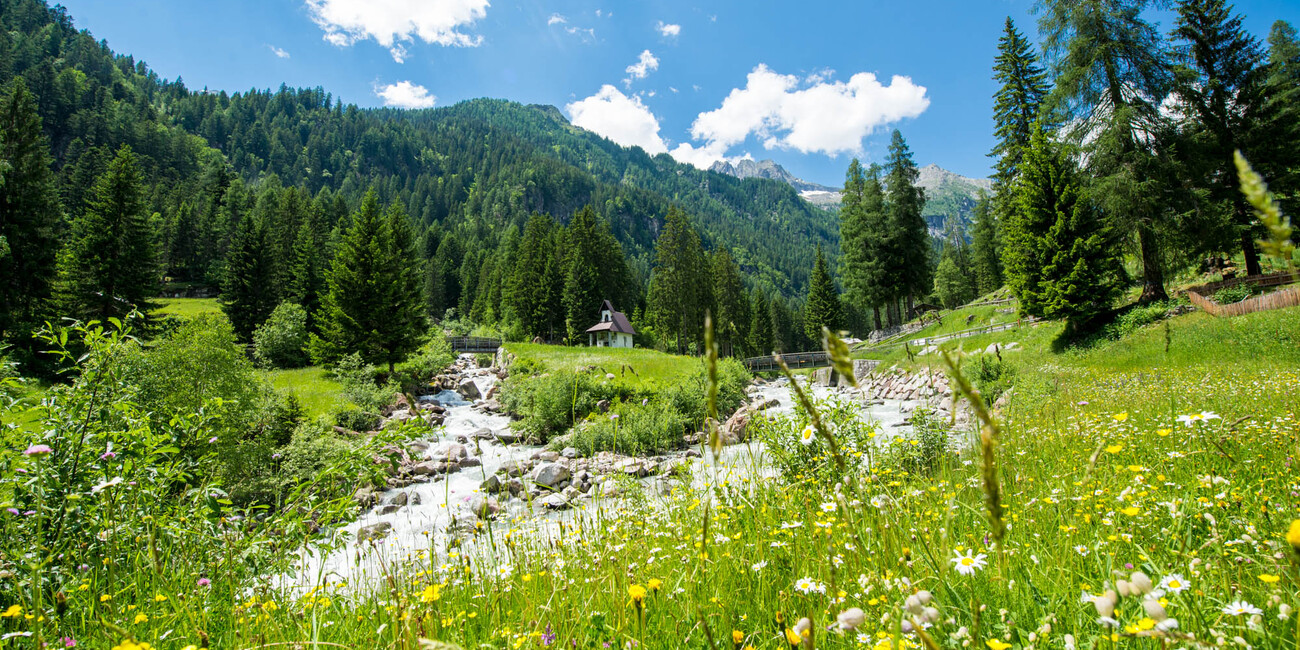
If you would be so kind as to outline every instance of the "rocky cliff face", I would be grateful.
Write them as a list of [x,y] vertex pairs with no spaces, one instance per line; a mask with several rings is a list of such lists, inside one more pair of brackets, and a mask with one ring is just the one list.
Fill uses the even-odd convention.
[[755,161],[750,159],[743,159],[733,163],[724,160],[716,162],[709,168],[712,171],[743,179],[753,177],[770,179],[786,183],[800,192],[833,192],[838,193],[838,189],[803,180],[796,177],[772,160]]

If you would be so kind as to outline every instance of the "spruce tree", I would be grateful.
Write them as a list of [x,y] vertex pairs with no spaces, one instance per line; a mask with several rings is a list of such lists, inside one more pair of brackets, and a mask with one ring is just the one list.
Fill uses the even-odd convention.
[[[1002,286],[1003,280],[1002,263],[997,221],[988,197],[981,193],[974,209],[974,220],[972,236],[971,253],[978,294],[982,295],[993,291]],[[1014,206],[1014,185],[1007,187],[1006,193],[1009,198],[1009,204]]]
[[548,216],[535,213],[528,219],[506,292],[506,300],[511,310],[519,320],[528,337],[548,336],[551,325],[550,284],[548,275],[553,269],[551,258],[555,254],[554,243],[555,221]]
[[1046,71],[1042,68],[1031,44],[1015,26],[1011,18],[1007,17],[1003,35],[999,41],[993,79],[1001,84],[994,96],[994,115],[996,144],[989,155],[996,158],[993,179],[997,193],[1011,189],[1025,149],[1029,145],[1033,123],[1040,118],[1041,109],[1049,91]]
[[[1180,99],[1191,112],[1194,124],[1193,151],[1201,164],[1193,165],[1209,183],[1208,202],[1229,214],[1250,276],[1262,273],[1256,245],[1256,218],[1239,189],[1233,156],[1240,149],[1267,177],[1274,178],[1295,159],[1289,152],[1295,145],[1290,142],[1279,143],[1279,105],[1270,98],[1264,52],[1260,42],[1244,30],[1240,16],[1233,15],[1224,0],[1184,0],[1178,3],[1174,36],[1184,42],[1180,52],[1176,89]],[[1286,192],[1273,181],[1274,189]]]
[[[886,295],[892,302],[906,299],[909,310],[915,298],[928,295],[932,289],[931,254],[932,247],[927,224],[922,214],[925,198],[923,189],[916,186],[919,173],[908,147],[900,132],[895,130],[892,137],[885,169],[888,189],[886,195],[886,246],[890,267],[886,275]],[[905,320],[900,313],[898,322]]]
[[60,280],[67,305],[66,312],[79,317],[102,319],[121,316],[134,308],[147,309],[147,299],[155,294],[159,283],[155,232],[144,203],[142,175],[130,146],[123,145],[93,188],[84,212],[73,224],[70,242],[60,258]]
[[1110,229],[1083,195],[1072,163],[1047,138],[1039,126],[1034,132],[1017,187],[1018,206],[1006,227],[1006,272],[1008,284],[1019,299],[1022,311],[1030,315],[1048,318],[1064,318],[1071,333],[1093,316],[1108,309],[1123,290],[1123,274],[1119,248]]
[[309,218],[300,225],[293,247],[290,270],[288,274],[286,299],[301,306],[308,315],[308,329],[315,331],[314,316],[319,309],[321,297],[324,288],[324,278],[325,266],[323,244],[318,238],[315,226]]
[[269,244],[269,228],[263,216],[254,214],[244,220],[226,259],[226,277],[222,287],[221,306],[241,341],[250,342],[254,331],[267,320],[281,300],[274,290],[276,273],[272,250]]
[[52,162],[34,97],[19,77],[0,103],[0,239],[5,249],[0,256],[0,340],[28,343],[25,333],[31,331],[49,313],[58,248],[56,235],[61,217],[58,192],[51,166]]
[[1165,130],[1157,103],[1169,94],[1171,76],[1165,43],[1153,25],[1143,19],[1150,0],[1043,0],[1039,31],[1045,36],[1045,50],[1054,67],[1056,84],[1049,101],[1072,126],[1070,136],[1083,147],[1093,185],[1090,190],[1114,226],[1137,236],[1143,273],[1142,301],[1165,299],[1163,240],[1169,228],[1167,204],[1160,199],[1168,188],[1151,170],[1158,165],[1150,135]]
[[755,356],[769,355],[774,349],[772,314],[770,304],[765,294],[760,290],[755,290],[751,302],[751,322],[749,330],[749,344],[751,352]]
[[602,295],[601,269],[599,265],[601,239],[598,232],[597,217],[591,206],[586,206],[574,215],[567,229],[569,247],[562,301],[564,309],[566,327],[570,343],[579,343],[583,341],[582,333],[597,320],[602,301],[610,297]]
[[733,259],[726,249],[719,249],[712,255],[710,278],[712,282],[713,314],[714,334],[719,343],[721,354],[726,356],[745,355],[749,348],[746,341],[750,326],[750,305],[738,268]]
[[813,342],[821,342],[823,326],[835,332],[840,325],[841,309],[838,293],[830,274],[820,244],[817,249],[815,263],[810,279],[810,286],[803,312],[804,333]]
[[706,275],[706,261],[698,235],[682,211],[673,205],[667,214],[663,229],[656,243],[655,265],[648,298],[648,308],[655,328],[665,342],[674,341],[678,353],[686,353],[692,344],[698,345],[703,339],[704,316],[710,302],[710,287]]
[[395,203],[382,214],[375,194],[372,189],[366,195],[340,243],[329,273],[329,291],[324,298],[318,320],[320,336],[313,335],[311,347],[314,359],[319,362],[331,361],[345,354],[355,352],[368,362],[386,364],[390,370],[421,343],[424,325],[420,301],[420,281],[413,237],[403,209]]
[[880,167],[874,163],[864,172],[859,162],[854,158],[847,173],[840,214],[841,224],[841,276],[846,288],[845,300],[863,310],[873,310],[875,329],[881,329],[880,307],[890,298],[887,276],[890,265],[884,195],[880,180]]

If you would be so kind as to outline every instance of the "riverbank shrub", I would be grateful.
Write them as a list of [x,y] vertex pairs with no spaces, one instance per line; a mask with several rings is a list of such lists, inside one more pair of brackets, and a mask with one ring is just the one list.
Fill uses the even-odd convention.
[[644,404],[638,402],[621,402],[606,414],[593,414],[584,422],[575,427],[566,442],[589,457],[601,451],[612,451],[619,454],[639,456],[659,454],[682,446],[683,437],[687,430],[686,418],[670,403],[661,400]]
[[308,364],[309,358],[306,349],[309,337],[307,312],[299,304],[288,302],[280,303],[265,322],[253,332],[254,356],[264,368],[298,368]]

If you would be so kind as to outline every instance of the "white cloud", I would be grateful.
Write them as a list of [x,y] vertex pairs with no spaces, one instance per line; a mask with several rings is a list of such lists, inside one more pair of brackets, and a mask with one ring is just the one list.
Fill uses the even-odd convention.
[[269,49],[272,51],[275,56],[282,59],[286,59],[290,58],[290,53],[283,49],[272,45],[268,45]]
[[436,97],[430,94],[426,88],[408,81],[402,81],[375,89],[376,95],[382,98],[385,106],[412,109],[433,107],[436,102]]
[[325,31],[324,39],[337,46],[347,46],[361,40],[372,39],[388,49],[397,62],[402,63],[406,54],[405,43],[418,39],[427,43],[448,46],[478,46],[482,37],[469,35],[459,30],[485,16],[490,0],[304,0],[311,18]]
[[683,161],[699,165],[694,161],[708,156],[718,159],[731,147],[754,135],[761,139],[765,148],[793,149],[803,153],[820,153],[834,155],[861,151],[861,140],[876,129],[901,119],[919,116],[929,105],[926,88],[914,84],[909,77],[893,76],[888,86],[881,84],[873,73],[854,74],[847,82],[831,81],[825,70],[803,80],[793,75],[781,75],[761,64],[748,75],[746,87],[733,89],[717,109],[699,114],[691,127],[692,137],[705,143],[699,147],[683,145],[674,150],[674,156]]
[[670,38],[674,38],[680,35],[681,27],[679,24],[669,24],[659,21],[656,27],[663,37]]
[[549,18],[547,22],[547,26],[552,26],[558,24],[563,24],[567,23],[567,19],[562,15],[557,13],[553,13]]
[[623,146],[640,146],[652,155],[667,152],[667,147],[659,134],[659,121],[639,97],[625,95],[613,85],[606,84],[594,95],[569,104],[565,107],[573,124],[603,136]]
[[645,78],[650,71],[657,70],[659,66],[659,61],[648,48],[640,54],[637,62],[627,67],[624,71],[631,76],[624,80],[625,84],[630,84],[632,80]]

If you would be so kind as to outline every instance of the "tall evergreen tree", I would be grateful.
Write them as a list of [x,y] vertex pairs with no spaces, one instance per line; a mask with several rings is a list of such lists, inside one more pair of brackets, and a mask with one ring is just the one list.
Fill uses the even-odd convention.
[[1113,224],[1137,236],[1143,273],[1142,301],[1166,299],[1162,231],[1168,227],[1160,175],[1151,173],[1158,163],[1153,152],[1153,134],[1163,130],[1157,104],[1168,94],[1171,78],[1165,43],[1153,25],[1143,17],[1150,0],[1043,0],[1040,24],[1046,51],[1056,73],[1051,102],[1072,125],[1071,135],[1083,148],[1094,183],[1091,191]]
[[674,206],[669,209],[663,229],[656,244],[655,267],[648,298],[648,306],[655,329],[664,337],[664,342],[673,341],[678,353],[686,353],[692,344],[698,345],[703,339],[704,316],[710,302],[710,286],[706,276],[706,261],[699,238],[684,212]]
[[586,328],[596,322],[602,301],[610,297],[603,295],[600,263],[602,239],[598,231],[597,216],[591,206],[586,206],[573,216],[567,229],[569,248],[562,302],[564,306],[566,328],[571,343],[579,342]]
[[532,214],[527,223],[506,294],[508,304],[521,323],[528,337],[549,336],[552,325],[552,302],[556,297],[551,295],[552,289],[551,279],[548,274],[554,271],[553,257],[557,252],[554,246],[555,221],[546,215]]
[[1108,309],[1123,289],[1120,251],[1113,240],[1112,232],[1083,195],[1073,163],[1051,144],[1041,128],[1035,129],[1017,187],[1018,206],[1006,227],[1006,272],[1008,284],[1019,299],[1022,312],[1035,316],[1066,319],[1069,331],[1073,333],[1092,316]]
[[994,115],[996,144],[989,155],[997,159],[993,176],[995,189],[999,193],[1012,187],[1025,150],[1029,145],[1033,123],[1040,119],[1041,109],[1049,91],[1046,71],[1042,68],[1031,44],[1015,26],[1011,18],[1007,16],[1003,36],[999,39],[993,79],[1001,84],[994,96]]
[[56,262],[57,244],[56,236],[61,216],[61,210],[47,142],[34,98],[20,77],[0,103],[0,237],[5,249],[0,256],[0,339],[26,343],[25,333],[37,325],[49,310]]
[[1209,183],[1209,200],[1229,214],[1245,261],[1248,275],[1256,275],[1262,272],[1255,240],[1258,234],[1254,214],[1239,188],[1232,155],[1239,149],[1269,178],[1280,176],[1277,172],[1287,169],[1294,158],[1290,153],[1295,144],[1279,137],[1278,105],[1270,97],[1264,51],[1258,40],[1244,30],[1240,16],[1233,15],[1224,0],[1183,0],[1178,4],[1174,35],[1184,43],[1180,51],[1176,88],[1179,98],[1190,111],[1195,124],[1194,151],[1201,163],[1194,166]]
[[316,228],[311,219],[305,219],[300,226],[293,246],[290,269],[288,276],[286,299],[300,305],[308,315],[309,329],[315,330],[314,316],[319,309],[321,296],[325,287],[325,261],[323,251],[323,243],[319,240]]
[[880,167],[874,163],[864,172],[858,160],[854,158],[847,172],[840,213],[841,224],[841,276],[846,288],[845,299],[863,310],[873,310],[875,329],[881,329],[880,307],[890,298],[887,276],[890,265],[884,195],[880,180]]
[[948,226],[939,263],[935,272],[934,292],[943,306],[948,309],[956,308],[975,298],[978,293],[978,280],[971,254],[971,246],[967,243],[965,232],[959,222],[953,220]]
[[[975,206],[971,250],[972,261],[978,293],[982,295],[993,291],[1003,285],[1003,274],[997,218],[991,207],[989,198],[982,193]],[[1014,200],[1014,186],[1008,186],[1007,194]]]
[[263,216],[255,214],[249,216],[239,228],[239,232],[226,260],[226,277],[222,287],[221,306],[241,341],[251,341],[254,330],[266,321],[279,303],[280,296],[274,291],[276,272],[270,240],[269,228]]
[[[924,190],[916,185],[919,173],[909,148],[900,132],[895,130],[892,136],[885,168],[887,186],[886,223],[888,258],[891,265],[887,275],[889,292],[888,297],[893,301],[906,300],[909,310],[915,298],[928,295],[932,287],[931,251],[932,247],[927,224],[922,214],[925,202]],[[903,314],[896,314],[895,324],[904,320]]]
[[409,227],[405,225],[405,212],[395,204],[385,214],[381,212],[374,190],[367,193],[340,243],[329,274],[329,291],[322,302],[321,312],[317,320],[321,335],[313,335],[311,347],[314,359],[321,362],[333,360],[344,354],[355,352],[368,362],[387,364],[390,369],[420,344],[422,329],[418,268]]
[[[1279,20],[1272,25],[1268,38],[1268,74],[1266,84],[1276,112],[1278,133],[1274,135],[1280,145],[1300,141],[1300,39],[1295,28],[1288,22]],[[1275,169],[1269,185],[1290,188],[1293,194],[1300,183],[1300,165],[1295,168],[1283,170]],[[1294,198],[1274,189],[1274,193],[1285,202]],[[1298,149],[1294,146],[1290,146],[1293,153]]]
[[750,305],[738,268],[730,254],[723,248],[714,252],[710,261],[712,286],[714,334],[719,343],[721,353],[726,356],[745,355],[749,349],[747,338],[750,327]]
[[73,223],[70,242],[60,257],[60,277],[68,313],[81,317],[103,319],[122,316],[133,308],[147,308],[147,298],[155,295],[159,281],[155,232],[144,203],[142,174],[130,147],[123,145],[95,185],[83,214]]
[[758,356],[770,354],[774,349],[772,314],[769,301],[764,293],[760,290],[755,290],[751,302],[751,322],[749,330],[749,345],[753,355]]
[[815,342],[821,342],[823,326],[835,332],[840,326],[841,310],[839,296],[830,273],[822,249],[818,247],[813,270],[810,279],[810,286],[803,312],[803,320],[804,332],[809,339]]

